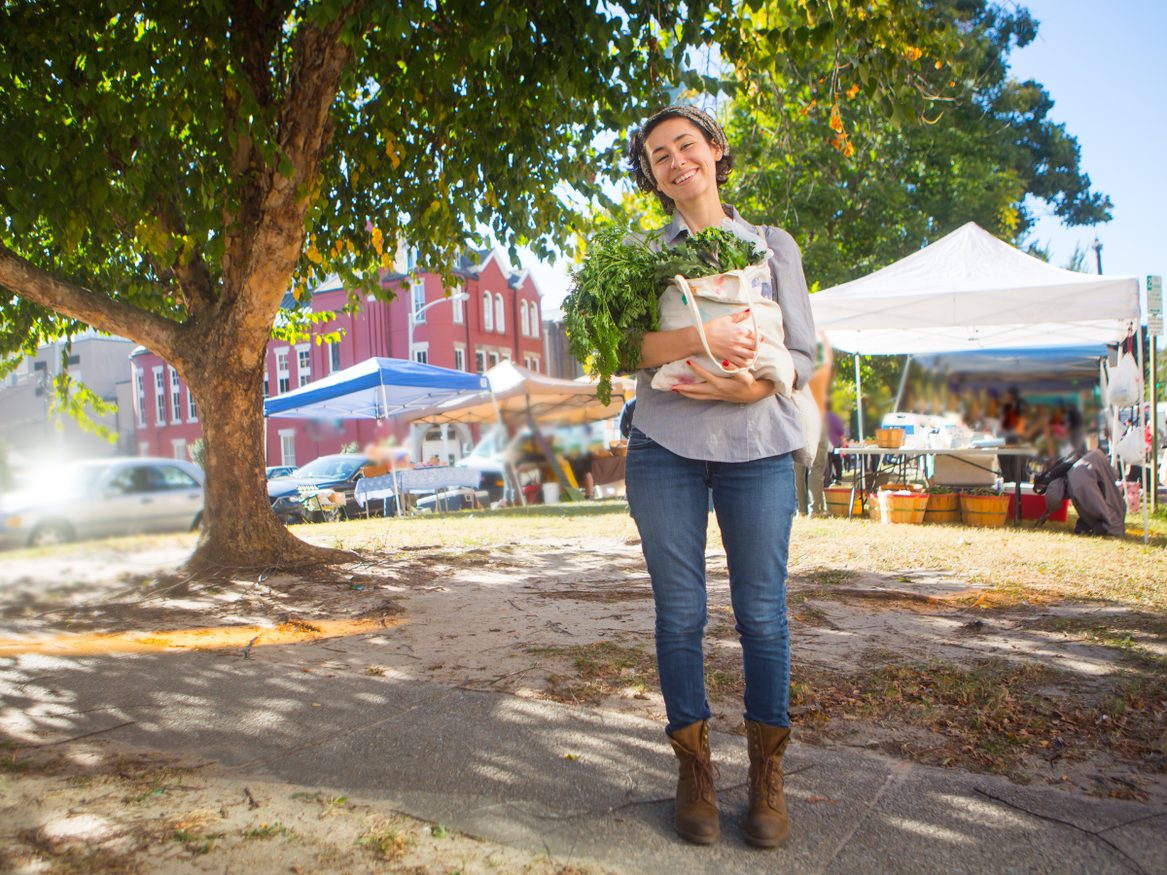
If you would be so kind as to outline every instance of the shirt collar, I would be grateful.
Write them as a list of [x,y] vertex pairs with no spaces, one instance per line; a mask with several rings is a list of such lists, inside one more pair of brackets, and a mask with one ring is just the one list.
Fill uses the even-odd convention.
[[[674,212],[673,218],[663,231],[663,241],[665,246],[671,246],[679,239],[689,235],[690,231],[684,219],[679,212]],[[727,204],[723,204],[722,209],[728,221],[733,224],[743,225],[750,230],[754,230],[742,218],[734,206]]]

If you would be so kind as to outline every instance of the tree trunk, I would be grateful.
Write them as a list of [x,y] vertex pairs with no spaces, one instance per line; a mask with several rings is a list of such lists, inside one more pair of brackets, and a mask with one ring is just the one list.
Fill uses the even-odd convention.
[[263,439],[265,425],[262,415],[262,374],[265,346],[258,343],[258,355],[241,341],[232,355],[218,356],[208,350],[201,359],[204,367],[184,375],[195,398],[205,440],[205,504],[199,544],[186,565],[192,570],[223,568],[287,568],[353,560],[353,554],[307,544],[292,535],[272,511],[267,496]]

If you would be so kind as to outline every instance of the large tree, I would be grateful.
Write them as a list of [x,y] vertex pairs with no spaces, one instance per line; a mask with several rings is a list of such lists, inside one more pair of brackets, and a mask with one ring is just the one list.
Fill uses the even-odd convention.
[[193,565],[287,565],[326,557],[288,534],[269,510],[264,488],[260,399],[265,348],[281,300],[291,287],[300,298],[326,273],[338,273],[350,289],[381,293],[377,277],[401,238],[420,248],[423,261],[442,265],[485,229],[508,244],[529,243],[542,253],[573,219],[572,204],[597,193],[596,175],[619,171],[610,153],[599,154],[600,134],[624,129],[680,82],[699,87],[700,76],[678,74],[690,45],[718,43],[733,58],[763,70],[775,64],[779,46],[855,37],[855,56],[872,68],[873,92],[900,108],[927,104],[892,36],[911,26],[935,43],[916,0],[693,0],[689,3],[485,0],[229,0],[143,5],[116,0],[0,3],[0,353],[11,360],[51,337],[67,336],[84,325],[132,338],[165,358],[184,376],[197,403],[206,439],[206,514]]

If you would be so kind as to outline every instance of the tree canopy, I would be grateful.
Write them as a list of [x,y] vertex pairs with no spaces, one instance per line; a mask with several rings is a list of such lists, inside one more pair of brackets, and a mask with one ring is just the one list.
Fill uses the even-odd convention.
[[546,252],[574,221],[577,203],[597,194],[599,178],[620,172],[614,150],[599,145],[667,100],[676,89],[714,86],[683,64],[690,47],[716,44],[732,62],[760,73],[782,69],[787,55],[832,77],[843,55],[884,111],[911,118],[937,99],[916,69],[917,53],[945,54],[959,34],[915,0],[693,0],[685,6],[640,0],[600,4],[583,0],[445,0],[382,2],[355,0],[220,0],[144,7],[119,0],[81,0],[72,4],[6,3],[0,8],[0,353],[9,359],[86,325],[137,340],[178,368],[196,399],[207,443],[207,507],[196,563],[281,565],[320,556],[279,528],[264,495],[260,392],[265,347],[281,300],[290,288],[300,295],[333,272],[352,290],[383,293],[378,279],[401,239],[418,248],[423,262],[441,265],[484,232]]

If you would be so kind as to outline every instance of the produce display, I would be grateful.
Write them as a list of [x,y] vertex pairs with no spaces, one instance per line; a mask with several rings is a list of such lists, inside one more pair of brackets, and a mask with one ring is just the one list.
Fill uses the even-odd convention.
[[709,228],[671,247],[660,246],[659,238],[631,236],[625,227],[611,227],[602,230],[589,240],[585,258],[573,274],[572,286],[563,306],[570,353],[583,364],[588,373],[598,375],[597,395],[604,404],[610,401],[612,375],[620,371],[634,370],[639,363],[641,342],[645,333],[659,329],[658,297],[677,274],[693,279],[745,268],[765,257],[755,244],[721,228]]

